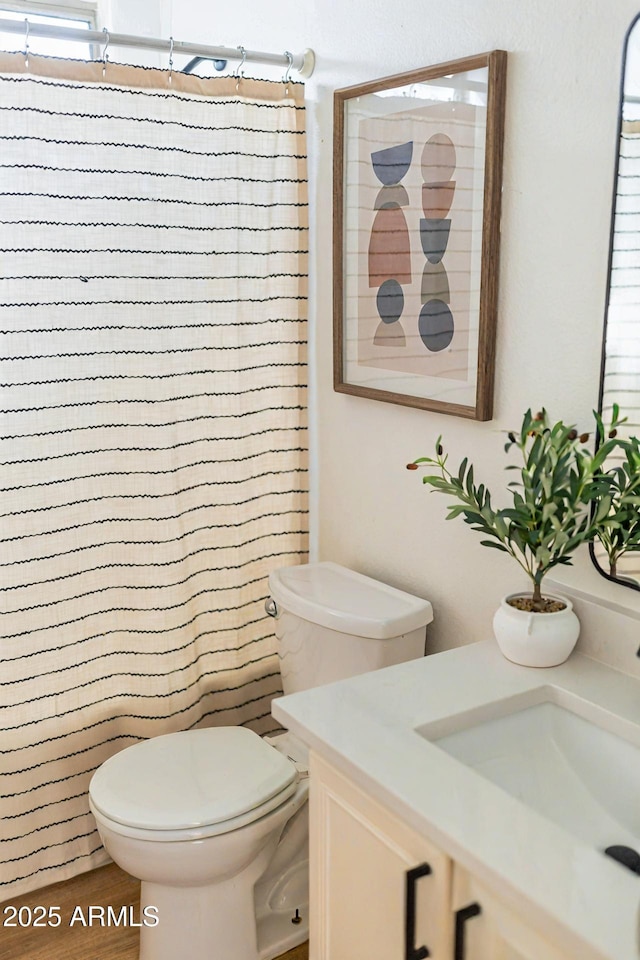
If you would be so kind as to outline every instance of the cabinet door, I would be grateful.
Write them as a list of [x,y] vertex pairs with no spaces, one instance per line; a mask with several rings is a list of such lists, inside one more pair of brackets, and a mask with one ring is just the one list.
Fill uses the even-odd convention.
[[310,960],[423,960],[452,960],[452,935],[450,895],[451,865],[448,857],[322,760],[312,754],[310,770],[310,865],[311,871]]
[[473,877],[456,864],[454,871],[452,902],[454,913],[454,960],[576,960],[569,954],[561,951],[520,918]]

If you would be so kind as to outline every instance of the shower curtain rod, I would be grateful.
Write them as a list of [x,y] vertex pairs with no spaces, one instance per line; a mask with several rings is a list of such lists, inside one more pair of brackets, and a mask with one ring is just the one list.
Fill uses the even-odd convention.
[[315,57],[313,51],[307,48],[302,54],[292,54],[286,51],[282,55],[249,50],[239,46],[235,48],[207,46],[170,39],[166,40],[122,34],[110,33],[106,28],[102,31],[73,28],[33,23],[27,20],[13,20],[0,18],[0,31],[25,35],[25,46],[30,36],[82,42],[104,44],[122,47],[128,47],[165,52],[171,57],[174,54],[184,54],[192,57],[217,61],[238,60],[242,63],[251,62],[283,67],[288,70],[294,70],[303,78],[311,77],[315,64]]

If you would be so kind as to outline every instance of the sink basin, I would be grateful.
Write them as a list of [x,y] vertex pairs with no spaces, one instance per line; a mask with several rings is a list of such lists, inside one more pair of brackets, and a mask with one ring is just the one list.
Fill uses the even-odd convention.
[[446,753],[582,840],[602,850],[613,845],[624,845],[640,851],[640,747],[612,730],[616,718],[604,715],[605,727],[549,699],[520,708],[513,704],[496,703],[473,716],[461,715],[446,722],[431,724],[416,731]]

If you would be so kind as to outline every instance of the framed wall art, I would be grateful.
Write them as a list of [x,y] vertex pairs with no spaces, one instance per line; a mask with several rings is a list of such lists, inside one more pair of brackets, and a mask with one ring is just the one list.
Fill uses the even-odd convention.
[[504,114],[507,53],[496,51],[337,90],[334,95],[334,389],[340,392],[482,420],[491,420],[497,303]]

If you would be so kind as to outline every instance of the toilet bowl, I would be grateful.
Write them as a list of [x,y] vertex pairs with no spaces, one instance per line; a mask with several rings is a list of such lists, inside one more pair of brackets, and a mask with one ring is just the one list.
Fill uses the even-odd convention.
[[90,805],[105,849],[122,869],[141,880],[141,916],[148,919],[141,928],[140,953],[141,960],[174,960],[183,955],[187,937],[189,957],[254,960],[259,956],[253,887],[270,864],[284,828],[307,801],[307,782],[300,779],[292,761],[251,731],[240,727],[220,727],[165,735],[128,747],[101,766],[92,779],[89,792]]
[[[213,727],[164,735],[128,747],[105,762],[94,774],[89,789],[90,805],[105,849],[117,864],[141,882],[141,916],[152,918],[140,931],[140,960],[174,960],[187,954],[191,960],[270,960],[308,938],[308,758],[306,748],[287,732],[264,739],[243,727]],[[284,691],[289,693],[424,655],[426,624],[433,618],[430,603],[331,563],[316,563],[284,568],[269,576],[271,596],[265,607],[274,620]]]

